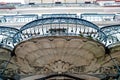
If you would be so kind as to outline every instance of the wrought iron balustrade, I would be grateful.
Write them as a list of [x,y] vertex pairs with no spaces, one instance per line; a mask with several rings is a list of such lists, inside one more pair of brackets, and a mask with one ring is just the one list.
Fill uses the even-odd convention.
[[64,17],[52,17],[50,18],[45,18],[36,20],[31,22],[27,24],[22,27],[21,28],[19,32],[14,36],[14,44],[16,44],[25,40],[36,37],[52,36],[81,36],[94,39],[95,40],[99,41],[103,43],[105,43],[106,36],[105,35],[100,29],[98,26],[88,21],[81,19],[76,18]]
[[113,25],[109,26],[106,26],[102,28],[101,27],[101,31],[103,31],[106,35],[107,37],[106,46],[111,47],[118,45],[119,45],[120,41],[120,25]]
[[9,27],[1,26],[0,27],[0,47],[11,49],[15,48],[13,46],[13,37],[18,31],[18,29]]

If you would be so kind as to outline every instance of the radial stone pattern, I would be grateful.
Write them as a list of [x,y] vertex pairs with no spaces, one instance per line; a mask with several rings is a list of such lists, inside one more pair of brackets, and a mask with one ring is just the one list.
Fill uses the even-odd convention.
[[[119,50],[120,52],[119,44],[116,45],[116,43],[119,43],[119,25],[109,26],[103,27],[101,30],[99,27],[92,23],[85,20],[74,18],[59,17],[57,18],[45,18],[33,21],[23,26],[19,31],[15,29],[14,31],[5,28],[1,27],[1,35],[6,37],[2,37],[0,45],[1,45],[0,52],[0,64],[1,62],[0,69],[2,73],[3,74],[9,76],[13,78],[17,75],[21,77],[22,80],[74,80],[72,79],[79,80],[97,80],[104,79],[112,74],[112,78],[116,77],[118,72],[118,66],[117,68],[115,64],[120,65],[120,61]],[[112,59],[110,56],[111,53]],[[5,35],[8,33],[9,35]],[[11,33],[12,35],[11,37],[10,35]],[[6,64],[9,63],[9,65]]]
[[[0,70],[1,74],[3,74],[8,77],[10,77],[14,75],[17,71],[18,70],[18,66],[13,62],[15,61],[10,59],[12,59],[11,56],[11,51],[7,49],[3,48],[0,48]],[[9,66],[8,64],[9,62]]]
[[[52,73],[61,74],[61,75],[66,73],[68,74],[70,73],[71,75],[76,74],[80,76],[76,76],[86,80],[93,80],[95,77],[91,76],[92,78],[89,76],[82,77],[81,74],[87,74],[104,73],[104,70],[101,70],[101,67],[104,67],[105,62],[105,46],[103,45],[105,36],[103,32],[100,31],[99,27],[90,22],[81,19],[71,18],[60,17],[56,18],[46,18],[34,21],[29,23],[22,27],[18,33],[14,36],[14,43],[17,44],[14,49],[13,51],[16,55],[13,60],[19,66],[20,74],[26,76],[33,76],[31,80],[39,78],[38,76],[35,78],[35,75],[49,75]],[[98,79],[97,76],[96,80]],[[28,80],[30,79],[25,79]]]
[[3,70],[5,66],[5,62],[6,64],[8,60],[9,60],[10,56],[10,51],[4,48],[0,48],[0,71],[4,71]]
[[59,37],[52,36],[50,37],[34,38],[32,39],[21,43],[15,48],[16,58],[15,60],[16,64],[20,66],[20,70],[25,74],[31,73],[35,75],[38,74],[56,73],[62,73],[66,72],[71,73],[95,73],[100,66],[101,68],[101,64],[100,60],[103,59],[104,55],[105,52],[104,47],[102,44],[86,38],[80,37],[70,36],[72,37],[61,37],[63,36]]

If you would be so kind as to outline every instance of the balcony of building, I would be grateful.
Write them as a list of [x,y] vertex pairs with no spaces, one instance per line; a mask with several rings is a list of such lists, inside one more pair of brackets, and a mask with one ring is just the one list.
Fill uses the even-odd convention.
[[[119,74],[119,42],[119,31],[120,25],[115,25],[105,26],[102,28],[99,27],[93,23],[83,19],[71,17],[49,17],[47,18],[43,18],[35,20],[26,24],[19,29],[18,29],[0,26],[1,38],[1,53],[0,51],[1,57],[1,66],[3,67],[0,68],[1,72],[1,78],[6,78],[19,80],[20,78],[23,80],[32,80],[34,79],[39,80],[43,79],[44,80],[49,80],[53,79],[62,80],[70,79],[74,80],[94,80],[113,79],[113,80],[118,78]],[[10,46],[8,47],[5,46]]]

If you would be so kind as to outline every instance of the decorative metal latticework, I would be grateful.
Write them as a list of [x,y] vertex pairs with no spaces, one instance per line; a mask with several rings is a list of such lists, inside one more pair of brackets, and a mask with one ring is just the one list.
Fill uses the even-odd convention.
[[[8,27],[0,26],[0,46],[5,47],[13,48],[13,44],[16,44],[23,41],[28,39],[31,38],[36,37],[53,36],[79,36],[88,37],[96,40],[102,43],[106,46],[112,47],[114,44],[114,46],[119,44],[120,39],[119,35],[120,31],[120,25],[113,25],[102,27],[101,29],[96,25],[88,21],[82,19],[71,17],[61,17],[61,15],[57,17],[57,15],[52,15],[56,17],[52,17],[44,18],[32,21],[25,25],[19,30],[16,30],[18,29]],[[10,40],[14,40],[14,43],[12,41]],[[16,35],[14,34],[17,33]],[[14,39],[13,38],[14,35]]]
[[8,27],[2,26],[0,26],[0,46],[4,48],[13,49],[14,48],[13,45],[13,37],[19,30],[15,28]]
[[92,23],[88,21],[81,19],[76,18],[64,17],[53,17],[49,18],[45,18],[36,20],[29,23],[23,26],[20,30],[14,37],[14,44],[16,44],[27,39],[29,39],[35,37],[53,36],[81,36],[91,38],[98,41],[105,43],[106,38],[105,34],[101,31],[99,27]]
[[109,25],[111,26],[106,26],[100,29],[106,34],[107,37],[106,46],[111,47],[118,45],[119,45],[120,41],[120,25]]
[[[8,27],[2,26],[0,26],[0,80],[9,80],[7,79],[12,80],[12,78],[10,78],[10,74],[8,74],[6,78],[4,75],[6,74],[7,67],[9,63],[13,63],[9,61],[11,61],[11,57],[12,57],[11,53],[14,47],[13,44],[13,37],[19,30],[15,28]],[[7,72],[9,72],[8,70]]]
[[[6,48],[12,50],[16,47],[15,46],[21,42],[25,41],[29,39],[40,37],[47,37],[45,38],[52,36],[77,36],[84,37],[90,39],[92,39],[99,42],[103,44],[107,47],[109,48],[114,46],[118,45],[119,42],[120,44],[120,39],[119,35],[120,31],[120,25],[116,25],[106,26],[102,28],[100,28],[96,25],[88,21],[81,19],[69,17],[63,17],[59,16],[61,17],[49,17],[36,20],[32,21],[20,28],[20,30],[13,28],[8,27],[0,26],[0,45],[2,48]],[[78,67],[80,66],[76,67],[73,69],[79,70],[78,73],[82,68],[83,71],[83,67]],[[58,65],[61,65],[62,63],[63,62],[59,60],[59,61],[54,62]],[[64,66],[61,67],[64,68]],[[63,63],[65,63],[64,61]],[[51,67],[53,67],[52,65]],[[71,67],[70,69],[72,69]],[[3,71],[4,73],[4,70]]]

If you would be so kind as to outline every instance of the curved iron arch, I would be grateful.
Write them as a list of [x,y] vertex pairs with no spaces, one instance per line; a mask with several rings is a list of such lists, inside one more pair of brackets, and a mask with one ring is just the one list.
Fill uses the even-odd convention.
[[13,30],[20,31],[18,29],[8,26],[0,26],[0,28],[12,29]]
[[101,28],[101,32],[102,30],[106,35],[107,37],[106,46],[111,47],[119,44],[116,44],[120,42],[120,36],[119,38],[120,34],[120,23],[119,25],[115,25],[105,26]]
[[[45,24],[49,24],[53,23],[51,24],[56,23],[62,23],[60,24],[65,23],[71,24],[70,23],[74,24],[78,23],[76,24],[83,24],[83,25],[91,27],[95,29],[99,30],[99,27],[91,22],[90,22],[86,20],[77,18],[65,17],[52,17],[48,18],[44,18],[32,21],[33,22],[30,22],[19,29],[21,30],[19,31],[27,29],[28,28],[29,28],[40,25]],[[57,20],[60,20],[58,22],[54,22]]]
[[0,35],[1,39],[0,42],[0,47],[6,48],[12,50],[14,48],[13,45],[13,37],[19,30],[15,28],[4,26],[0,26]]
[[108,26],[105,26],[101,28],[101,29],[107,36],[118,33],[119,32],[120,32],[119,28],[120,30],[120,25],[112,25]]
[[[42,36],[40,37],[47,36],[55,36],[56,34],[55,32],[55,35],[51,34],[51,30],[56,31],[53,29],[58,29],[59,27],[59,31],[61,28],[65,34],[60,35],[59,33],[57,36],[63,36],[61,35],[68,36],[70,35],[75,36],[81,36],[81,35],[85,37],[86,37],[86,36],[94,39],[95,40],[99,41],[103,43],[105,43],[106,39],[106,35],[101,31],[99,27],[91,22],[90,22],[86,20],[77,18],[65,17],[51,17],[49,18],[44,18],[36,20],[33,21],[28,23],[22,27],[21,27],[19,32],[15,34],[14,39],[14,43],[16,44],[27,39],[30,39],[30,37],[36,37],[40,36],[38,37]],[[63,25],[64,23],[66,26],[59,26],[62,25]],[[57,25],[57,28],[53,26]],[[67,23],[69,25],[71,26],[67,26]],[[52,24],[52,28],[50,28],[51,26]],[[47,26],[47,27],[44,26],[48,25]],[[83,28],[80,27],[82,26]],[[49,28],[48,26],[49,24]],[[71,32],[70,30],[71,28]],[[66,33],[65,31],[66,29]]]

